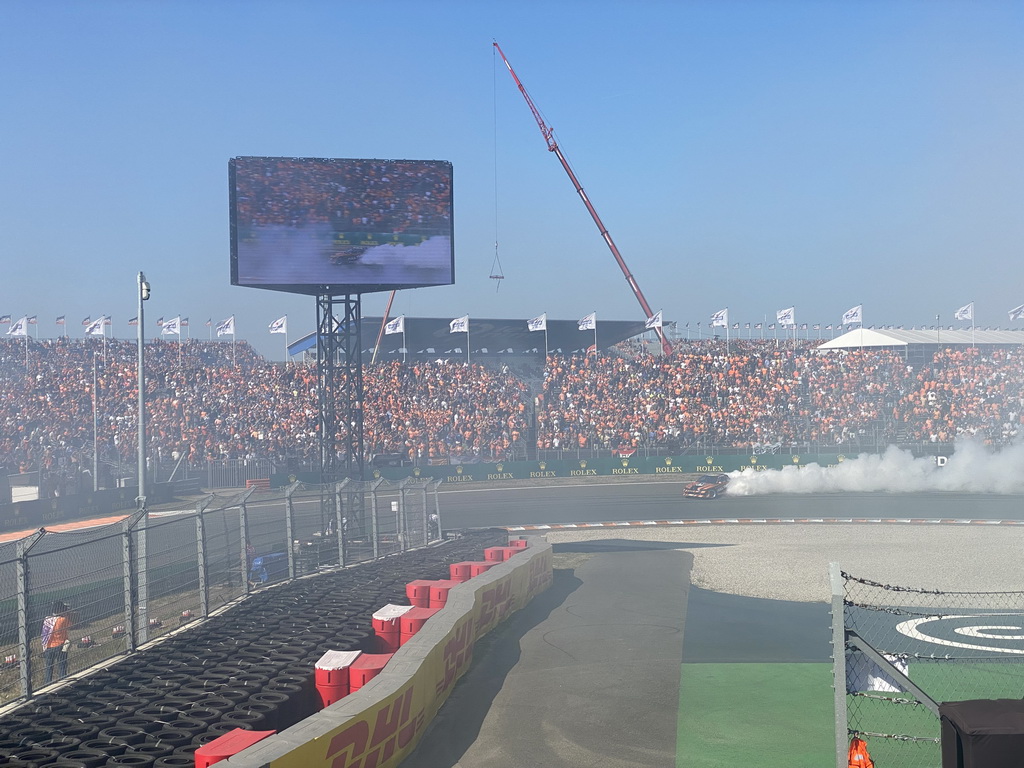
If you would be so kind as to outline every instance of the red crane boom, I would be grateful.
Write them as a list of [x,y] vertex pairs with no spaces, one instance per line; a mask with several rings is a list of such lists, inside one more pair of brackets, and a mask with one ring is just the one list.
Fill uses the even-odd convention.
[[[613,240],[553,137],[553,130],[547,126],[524,86],[516,74],[497,42],[493,42],[494,46],[526,101],[546,142],[548,149],[555,154],[594,221],[642,308],[648,320],[654,315],[638,284],[626,264]],[[665,354],[671,353],[672,346],[659,326],[656,331]]]

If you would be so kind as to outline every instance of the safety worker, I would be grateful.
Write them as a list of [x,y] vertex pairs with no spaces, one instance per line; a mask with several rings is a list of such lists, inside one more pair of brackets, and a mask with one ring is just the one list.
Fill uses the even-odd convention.
[[69,609],[66,603],[58,601],[53,604],[50,614],[43,621],[41,636],[41,643],[44,651],[45,669],[44,681],[47,685],[55,680],[54,671],[57,670],[56,681],[67,675],[68,655],[70,644],[68,633],[70,626]]

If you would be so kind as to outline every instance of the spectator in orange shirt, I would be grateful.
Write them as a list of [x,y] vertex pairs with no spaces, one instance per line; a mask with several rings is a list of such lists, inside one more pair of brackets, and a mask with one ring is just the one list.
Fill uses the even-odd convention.
[[56,681],[67,675],[67,665],[69,644],[68,633],[70,626],[70,621],[67,604],[57,601],[53,606],[50,614],[43,621],[41,637],[41,643],[44,651],[45,667],[45,683],[48,684],[54,681],[54,668],[57,668]]

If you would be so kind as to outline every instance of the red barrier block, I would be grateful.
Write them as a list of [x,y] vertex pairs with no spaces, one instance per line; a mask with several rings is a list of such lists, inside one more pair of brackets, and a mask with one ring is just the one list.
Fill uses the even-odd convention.
[[450,580],[458,582],[464,582],[469,580],[472,576],[471,567],[474,563],[471,561],[463,561],[465,562],[454,563],[450,564]]
[[323,708],[347,696],[350,692],[350,677],[349,670],[351,666],[360,655],[361,651],[335,651],[331,650],[324,653],[315,665],[315,684]]
[[514,539],[509,541],[509,546],[515,548],[520,549],[524,549],[528,547],[528,539]]
[[485,561],[502,562],[508,559],[522,550],[517,547],[492,547],[484,549],[484,557]]
[[267,731],[254,731],[237,728],[197,748],[194,754],[196,768],[205,768],[237,754],[243,750],[265,738],[277,732],[273,730]]
[[438,612],[441,608],[428,608],[416,607],[405,613],[400,619],[400,644],[403,645],[420,630],[429,618]]
[[434,582],[430,580],[415,580],[407,583],[406,590],[406,594],[412,605],[416,607],[420,607],[424,608],[429,607],[430,587]]
[[439,580],[434,582],[430,589],[430,599],[429,608],[438,608],[443,607],[446,603],[449,590],[461,583],[453,580]]
[[362,653],[352,664],[349,668],[349,682],[350,692],[354,693],[379,674],[384,668],[393,655],[392,653],[374,654]]
[[503,562],[505,558],[503,553],[504,547],[490,547],[484,549],[484,560],[488,562],[495,562],[493,563]]
[[471,577],[476,577],[498,564],[498,561],[480,561],[471,563]]
[[414,607],[391,604],[387,604],[372,615],[372,621],[374,632],[377,638],[377,645],[376,650],[381,653],[393,653],[401,646],[400,636],[400,617]]

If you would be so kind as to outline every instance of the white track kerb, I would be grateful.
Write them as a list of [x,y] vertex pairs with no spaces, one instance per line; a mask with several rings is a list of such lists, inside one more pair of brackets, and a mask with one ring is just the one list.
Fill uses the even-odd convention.
[[444,609],[426,621],[425,626],[395,653],[382,672],[362,688],[285,731],[268,738],[223,762],[227,765],[251,768],[346,768],[370,764],[382,768],[397,766],[416,746],[425,729],[449,695],[457,679],[469,669],[475,642],[552,584],[552,548],[541,536],[530,539],[530,546],[482,574],[450,589]]

